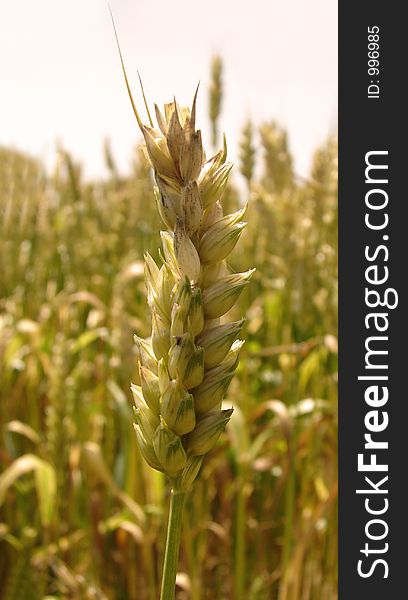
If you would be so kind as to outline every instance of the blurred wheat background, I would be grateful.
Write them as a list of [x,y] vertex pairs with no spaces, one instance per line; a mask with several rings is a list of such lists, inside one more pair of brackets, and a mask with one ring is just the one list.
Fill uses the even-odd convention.
[[[158,259],[159,227],[147,165],[141,151],[135,150],[131,175],[120,175],[108,141],[103,149],[109,178],[86,181],[75,158],[60,146],[55,170],[50,174],[37,160],[16,151],[0,147],[0,597],[4,600],[82,599],[157,600],[167,515],[168,491],[163,475],[149,468],[139,455],[132,425],[130,382],[136,373],[133,334],[148,336],[150,328],[141,261],[145,249]],[[227,399],[236,409],[218,448],[206,459],[205,469],[188,501],[184,519],[177,593],[177,600],[335,600],[337,593],[337,142],[330,138],[315,153],[309,175],[302,179],[295,173],[287,132],[274,121],[255,123],[243,122],[235,182],[227,190],[225,201],[229,213],[249,200],[248,226],[233,257],[241,271],[256,265],[254,280],[240,299],[232,318],[247,318],[240,367]],[[218,124],[222,95],[222,62],[213,60],[208,131],[216,145],[222,142]]]

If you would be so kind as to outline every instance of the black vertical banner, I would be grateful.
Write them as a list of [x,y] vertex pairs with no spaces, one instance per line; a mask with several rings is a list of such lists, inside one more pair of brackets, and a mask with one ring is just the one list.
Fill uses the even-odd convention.
[[408,398],[405,384],[408,372],[407,326],[408,232],[407,228],[408,180],[408,103],[405,95],[407,72],[407,25],[403,15],[404,3],[361,0],[357,2],[345,0],[339,3],[339,372],[339,600],[407,599],[408,485]]

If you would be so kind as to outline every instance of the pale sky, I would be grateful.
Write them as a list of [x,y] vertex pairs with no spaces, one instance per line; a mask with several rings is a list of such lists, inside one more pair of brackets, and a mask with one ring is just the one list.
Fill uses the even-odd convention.
[[[190,104],[197,82],[201,80],[198,116],[198,125],[203,131],[205,143],[210,141],[207,103],[211,56],[217,52],[223,57],[225,91],[220,125],[227,135],[231,158],[236,160],[239,135],[244,121],[249,115],[256,125],[273,118],[288,128],[298,174],[306,175],[313,150],[337,127],[337,1],[333,0],[209,0],[201,3],[189,0],[111,0],[127,69],[138,102],[143,112],[136,71],[141,73],[148,99],[159,104],[172,100],[174,93],[181,104]],[[51,165],[58,140],[83,163],[88,177],[104,174],[102,140],[109,136],[121,172],[127,172],[134,146],[140,138],[125,90],[108,10],[105,0],[9,0],[0,3],[0,145],[9,145],[41,157]]]

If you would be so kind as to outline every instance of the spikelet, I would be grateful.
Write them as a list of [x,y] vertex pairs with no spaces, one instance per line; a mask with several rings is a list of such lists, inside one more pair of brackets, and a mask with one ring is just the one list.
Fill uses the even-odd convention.
[[190,488],[199,471],[203,457],[215,445],[231,416],[232,410],[221,410],[221,405],[238,363],[238,355],[243,342],[237,339],[244,321],[220,324],[220,319],[235,303],[239,295],[253,275],[253,270],[243,273],[230,273],[225,261],[237,243],[246,224],[243,220],[247,207],[224,217],[221,202],[231,168],[226,159],[226,146],[206,163],[200,131],[195,128],[196,92],[191,109],[179,107],[175,101],[166,105],[163,112],[155,104],[155,111],[158,127],[143,125],[137,113],[138,122],[144,137],[147,154],[154,173],[156,204],[163,223],[161,256],[163,265],[157,265],[149,254],[145,254],[145,277],[148,300],[152,316],[152,333],[148,341],[135,337],[139,364],[137,385],[132,385],[136,419],[135,429],[140,450],[149,465],[166,473],[176,490],[185,491]]

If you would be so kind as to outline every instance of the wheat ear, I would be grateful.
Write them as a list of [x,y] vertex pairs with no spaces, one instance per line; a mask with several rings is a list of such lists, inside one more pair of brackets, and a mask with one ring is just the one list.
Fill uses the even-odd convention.
[[151,466],[167,474],[176,492],[187,492],[198,473],[203,456],[214,446],[231,416],[232,409],[221,410],[221,404],[238,363],[238,356],[242,343],[238,338],[244,320],[221,324],[220,319],[233,305],[252,277],[253,270],[243,273],[230,273],[225,260],[236,244],[245,226],[243,219],[245,208],[226,216],[222,215],[221,198],[232,166],[226,162],[226,151],[222,149],[206,163],[200,131],[195,129],[196,94],[191,109],[179,107],[175,101],[164,106],[164,114],[155,106],[158,129],[142,124],[146,152],[154,172],[157,207],[166,229],[162,233],[161,267],[149,254],[145,254],[145,277],[152,318],[152,335],[147,341],[136,337],[139,366],[139,381],[132,385],[136,417],[135,428],[141,452]]
[[150,161],[156,184],[154,191],[158,210],[165,228],[162,232],[161,267],[149,254],[145,254],[145,276],[148,300],[152,317],[152,336],[146,340],[136,337],[139,365],[139,382],[132,385],[135,407],[135,429],[140,450],[149,465],[163,472],[171,479],[172,495],[162,588],[162,600],[173,598],[181,522],[180,518],[184,497],[197,476],[204,455],[212,449],[231,417],[232,409],[222,410],[221,405],[238,363],[238,355],[243,342],[237,339],[244,320],[221,324],[220,319],[233,305],[253,275],[253,270],[243,273],[230,273],[225,260],[235,246],[245,226],[244,218],[245,208],[223,217],[221,200],[232,165],[226,161],[226,147],[206,162],[200,131],[195,128],[197,91],[190,109],[180,106],[174,101],[165,105],[163,114],[155,104],[158,128],[141,125],[146,153]]
[[135,406],[135,430],[140,451],[150,466],[165,473],[171,481],[171,502],[160,600],[173,600],[179,548],[182,509],[185,495],[198,475],[204,455],[212,449],[230,419],[233,409],[221,410],[221,404],[237,366],[239,352],[243,342],[238,339],[244,320],[221,324],[219,319],[233,306],[241,292],[251,279],[254,269],[244,273],[230,273],[225,260],[235,246],[246,224],[243,219],[247,207],[224,217],[221,202],[232,166],[226,161],[227,151],[225,139],[223,149],[206,162],[200,130],[196,130],[196,112],[197,88],[191,108],[181,107],[174,101],[165,105],[163,114],[155,104],[157,129],[153,125],[143,88],[142,92],[150,124],[143,124],[132,96],[112,16],[113,24],[126,85],[136,119],[144,138],[144,148],[153,170],[155,182],[154,193],[159,214],[166,229],[160,233],[162,241],[161,267],[146,252],[145,259],[145,279],[152,320],[152,332],[149,340],[136,337],[139,378],[131,387]]

